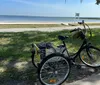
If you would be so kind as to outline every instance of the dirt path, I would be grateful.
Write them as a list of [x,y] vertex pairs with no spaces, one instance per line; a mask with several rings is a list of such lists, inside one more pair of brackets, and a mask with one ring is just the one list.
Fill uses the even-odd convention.
[[[59,31],[69,29],[73,29],[81,26],[70,26],[68,27],[56,27],[48,28],[50,27],[46,28],[4,28],[0,29],[0,32],[18,32],[31,31],[35,31],[48,32]],[[90,28],[100,28],[100,26],[90,26]]]
[[64,85],[100,85],[100,73],[96,74],[97,75],[93,74],[93,75],[88,77],[81,80],[76,81],[72,83],[68,84],[65,83]]
[[[0,75],[0,85],[41,85],[39,81],[38,80],[36,69],[34,67],[31,62],[31,60],[27,61],[12,61],[6,65],[3,65],[3,67],[6,67],[5,76],[4,73],[1,77]],[[72,66],[70,74],[68,78],[62,85],[100,85],[100,71],[98,67],[98,71],[95,71],[95,69],[85,66],[81,67],[80,69],[75,66]],[[4,64],[3,62],[2,64]]]
[[[68,78],[62,85],[100,85],[100,72],[98,68],[98,71],[96,72],[93,68],[85,67],[85,68],[78,69],[77,68],[75,69],[75,67],[74,67],[71,69],[70,76],[69,77],[74,76],[72,78]],[[39,81],[35,83],[37,85],[41,85],[41,83]],[[72,79],[73,78],[73,79]]]

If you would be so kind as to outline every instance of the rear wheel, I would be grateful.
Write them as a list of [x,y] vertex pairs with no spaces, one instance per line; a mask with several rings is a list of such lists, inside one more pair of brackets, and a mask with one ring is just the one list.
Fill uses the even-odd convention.
[[59,54],[52,54],[48,56],[41,62],[38,73],[39,77],[40,80],[43,85],[59,85],[63,83],[65,81],[69,74],[70,70],[69,62],[68,61],[63,55]]
[[83,49],[81,53],[80,52],[80,57],[83,63],[87,65],[87,66],[94,67],[99,67],[100,65],[100,49],[97,48],[93,46],[89,46],[88,49]]

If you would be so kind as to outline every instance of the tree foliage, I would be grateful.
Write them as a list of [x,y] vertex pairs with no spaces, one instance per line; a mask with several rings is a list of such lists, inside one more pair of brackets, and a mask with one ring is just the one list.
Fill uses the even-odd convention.
[[[99,5],[100,4],[100,0],[96,0],[96,4]],[[82,2],[84,0],[79,0]]]
[[[99,5],[100,4],[100,0],[96,0],[96,4]],[[84,0],[80,0],[81,4]],[[68,0],[65,0],[65,4],[66,2]]]
[[100,4],[100,0],[96,0],[96,4],[99,5]]

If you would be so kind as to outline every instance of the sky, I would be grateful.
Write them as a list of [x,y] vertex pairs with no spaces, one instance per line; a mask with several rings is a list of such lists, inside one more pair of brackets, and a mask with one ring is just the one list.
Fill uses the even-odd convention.
[[82,4],[81,2],[80,4],[80,0],[66,0],[66,4],[64,0],[0,0],[0,15],[17,15],[32,16],[53,16],[68,17],[74,17],[75,15],[75,13],[80,13],[80,16],[83,17],[100,17],[100,5],[97,5],[95,4],[96,0],[83,0]]

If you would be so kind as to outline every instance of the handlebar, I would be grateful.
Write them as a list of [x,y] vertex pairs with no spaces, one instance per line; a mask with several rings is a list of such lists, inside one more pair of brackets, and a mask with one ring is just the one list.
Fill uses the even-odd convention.
[[90,28],[84,21],[83,19],[80,23],[79,21],[78,24],[83,25],[84,29],[78,28],[76,28],[70,31],[70,32],[81,31],[85,34],[83,35],[85,35],[87,31],[86,26],[89,30],[90,37],[89,38],[93,37],[92,36],[92,33]]

